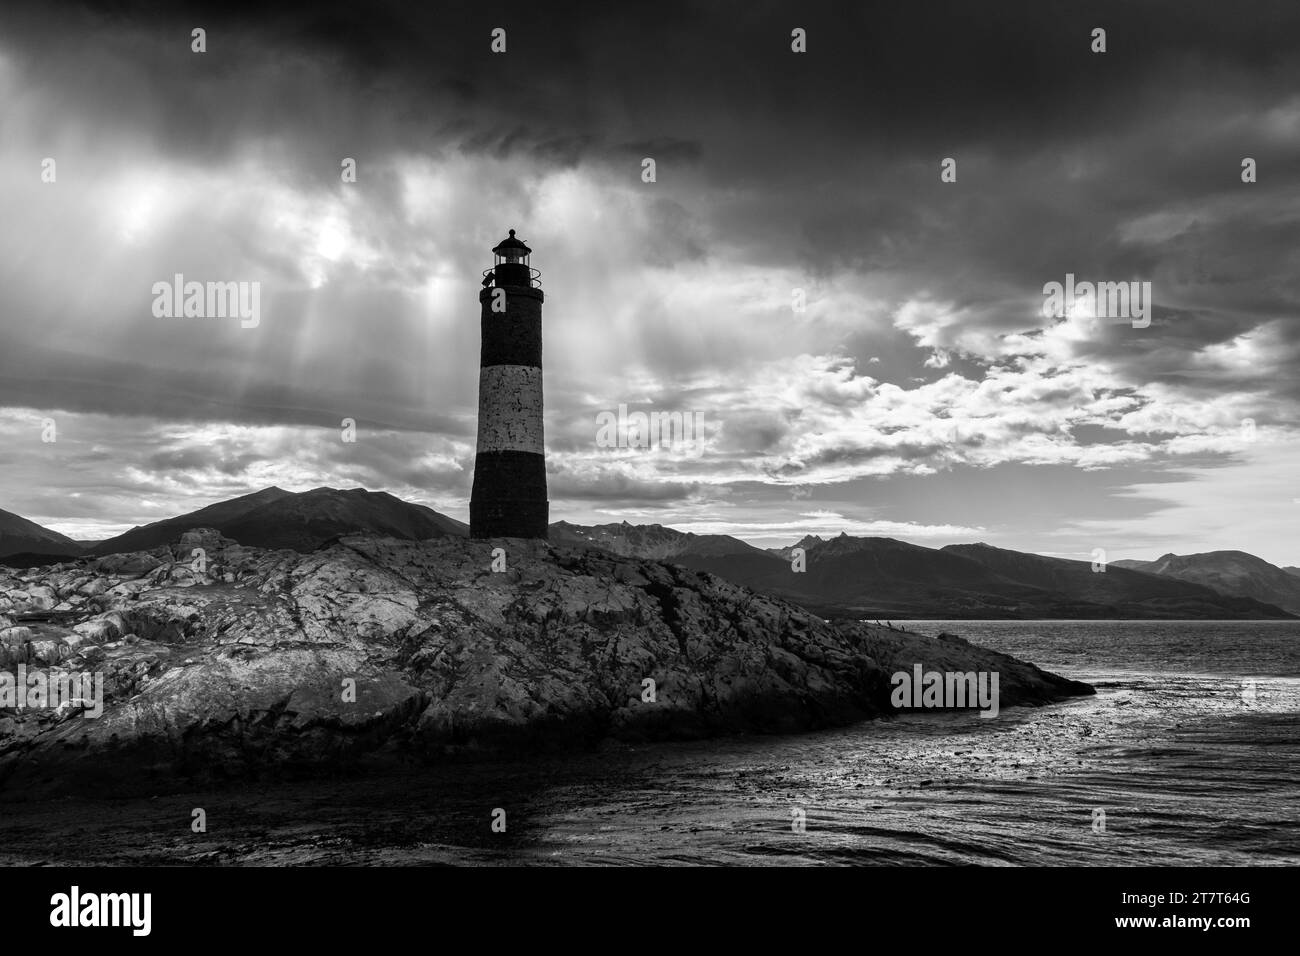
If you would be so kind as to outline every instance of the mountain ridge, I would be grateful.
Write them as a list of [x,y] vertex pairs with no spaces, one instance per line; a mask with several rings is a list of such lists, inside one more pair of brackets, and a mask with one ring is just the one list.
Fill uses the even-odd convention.
[[1202,585],[1221,592],[1245,596],[1281,607],[1293,613],[1300,614],[1300,577],[1247,552],[1236,550],[1218,550],[1185,555],[1168,553],[1153,561],[1123,560],[1111,565]]
[[0,509],[0,558],[15,555],[34,555],[45,554],[58,555],[79,554],[85,549],[72,539],[16,514]]
[[209,527],[238,542],[251,547],[286,548],[309,552],[339,535],[354,533],[377,533],[411,541],[451,534],[468,535],[468,526],[422,505],[408,503],[386,492],[373,492],[360,488],[342,490],[324,487],[294,493],[272,486],[262,490],[136,528],[95,545],[88,552],[94,556],[150,550],[167,544],[183,531],[198,527]]
[[[1110,565],[1105,572],[1093,572],[1091,563],[1000,549],[981,543],[930,548],[886,537],[856,537],[843,533],[830,539],[810,534],[791,546],[760,551],[729,536],[707,536],[732,543],[705,556],[691,546],[691,539],[701,537],[654,525],[656,537],[681,536],[675,553],[652,555],[638,551],[642,526],[609,524],[597,534],[563,521],[566,543],[601,548],[626,556],[652,557],[712,573],[760,592],[772,594],[828,617],[879,619],[938,618],[1049,618],[1072,619],[1286,618],[1292,615],[1281,607],[1244,596],[1223,594],[1206,586]],[[793,549],[804,548],[802,573],[792,567]]]

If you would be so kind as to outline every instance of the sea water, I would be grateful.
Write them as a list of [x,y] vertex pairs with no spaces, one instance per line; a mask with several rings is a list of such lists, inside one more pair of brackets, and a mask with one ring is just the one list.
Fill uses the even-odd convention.
[[[313,781],[103,805],[84,800],[7,809],[0,823],[0,860],[362,864],[402,863],[1008,865],[1300,864],[1300,622],[914,622],[903,623],[909,631],[933,635],[945,630],[1097,687],[1097,695],[1038,708],[1004,708],[991,720],[967,713],[918,712],[817,733],[602,748],[596,753],[560,754],[521,761],[456,764],[361,780]],[[184,840],[158,839],[168,821],[199,804],[228,822],[218,831]],[[49,836],[67,830],[78,839],[51,857]]]

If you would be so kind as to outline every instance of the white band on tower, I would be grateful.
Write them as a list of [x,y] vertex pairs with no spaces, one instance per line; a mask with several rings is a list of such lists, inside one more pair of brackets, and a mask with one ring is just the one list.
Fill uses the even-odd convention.
[[542,420],[543,394],[541,369],[533,366],[507,365],[492,365],[480,369],[477,449],[479,454],[501,451],[514,451],[541,454],[545,451]]

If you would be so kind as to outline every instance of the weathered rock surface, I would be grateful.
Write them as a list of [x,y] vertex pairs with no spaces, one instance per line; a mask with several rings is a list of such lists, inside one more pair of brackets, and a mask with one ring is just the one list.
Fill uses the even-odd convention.
[[[627,740],[813,729],[891,713],[889,676],[921,662],[926,669],[999,672],[1002,707],[1046,703],[1093,689],[958,639],[934,639],[861,624],[830,623],[792,606],[684,567],[584,550],[557,549],[539,541],[344,537],[310,554],[242,547],[210,529],[195,529],[169,547],[22,571],[0,570],[0,668],[12,672],[18,664],[104,673],[105,712],[98,718],[31,710],[0,710],[0,786],[6,794],[85,789],[133,791],[163,788],[181,778],[230,779],[270,771],[339,769],[378,760],[438,759],[450,754],[581,743],[611,736]],[[505,548],[508,571],[492,572],[492,548]],[[654,680],[654,701],[642,700],[646,679]]]

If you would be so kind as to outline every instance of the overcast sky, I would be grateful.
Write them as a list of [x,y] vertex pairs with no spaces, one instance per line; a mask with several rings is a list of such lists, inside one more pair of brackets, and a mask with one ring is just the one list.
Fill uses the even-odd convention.
[[[466,519],[474,452],[480,275],[509,227],[532,245],[544,287],[546,423],[552,520],[652,522],[737,535],[766,547],[811,534],[882,534],[933,546],[968,540],[1085,559],[1098,547],[1111,559],[1234,548],[1297,565],[1300,241],[1300,4],[1088,3],[678,4],[655,1],[616,12],[609,5],[316,3],[279,15],[173,4],[4,5],[0,36],[0,507],[79,538],[96,538],[257,489],[366,486]],[[619,407],[702,414],[707,438],[703,454],[598,448],[596,415]],[[1146,329],[1089,314],[1044,317],[1043,285],[1070,274],[1087,281],[1150,281],[1155,310]],[[261,319],[155,317],[152,286],[179,273],[188,280],[260,282]],[[807,53],[791,52],[793,28],[807,30]],[[1093,27],[1106,28],[1106,53],[1091,52]],[[490,52],[493,28],[506,29],[506,53]],[[342,419],[358,421],[357,442],[341,440]],[[192,28],[206,29],[206,53],[192,52]],[[1242,183],[1244,157],[1256,160],[1258,182]],[[342,182],[343,159],[356,159],[357,182]],[[940,181],[946,157],[956,159],[956,182]],[[55,159],[56,181],[42,182],[44,159]]]

